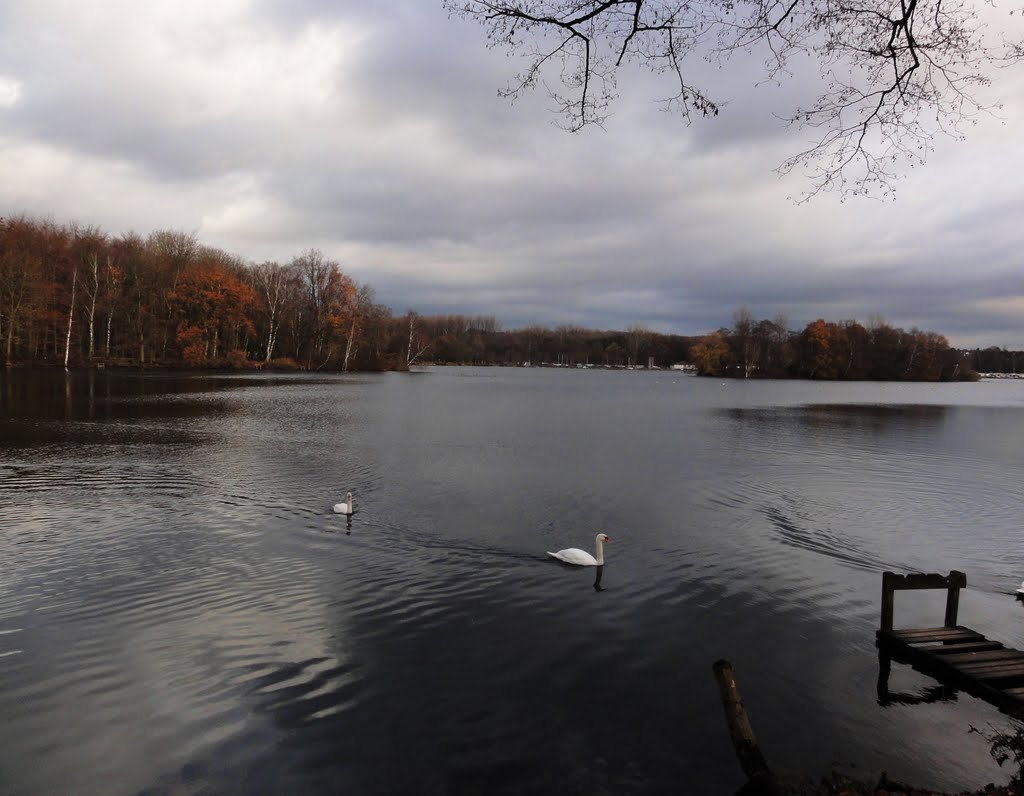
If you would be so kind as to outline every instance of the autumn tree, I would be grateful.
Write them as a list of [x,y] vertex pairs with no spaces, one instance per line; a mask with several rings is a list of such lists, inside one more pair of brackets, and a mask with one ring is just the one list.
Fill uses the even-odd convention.
[[690,361],[697,369],[701,375],[716,376],[722,376],[727,375],[730,361],[730,348],[726,330],[719,330],[700,339],[690,350]]
[[837,343],[836,326],[819,318],[807,325],[801,334],[802,363],[804,375],[812,379],[836,379],[838,368],[834,348]]
[[217,359],[223,351],[237,349],[238,329],[252,330],[246,311],[255,298],[251,287],[222,263],[206,256],[186,268],[179,274],[175,288],[168,296],[176,319],[175,339],[181,347],[182,357],[187,364],[196,365]]
[[3,343],[4,359],[6,365],[12,364],[18,332],[27,326],[24,316],[33,301],[35,284],[41,272],[41,257],[38,243],[39,233],[38,226],[24,217],[4,219],[0,227],[0,339]]
[[[695,81],[692,64],[703,59],[725,64],[733,54],[755,52],[763,57],[763,82],[779,83],[790,77],[805,78],[800,63],[819,66],[825,88],[817,100],[782,115],[791,125],[814,132],[814,142],[782,164],[784,173],[796,169],[811,173],[812,192],[828,188],[855,193],[890,190],[893,178],[908,164],[923,162],[937,133],[956,135],[980,111],[986,110],[975,91],[989,83],[993,69],[1024,58],[1022,43],[987,24],[986,6],[978,0],[871,0],[851,4],[829,0],[743,0],[721,3],[710,0],[443,0],[450,12],[483,24],[489,44],[521,56],[525,67],[500,94],[514,99],[541,84],[547,89],[566,128],[573,131],[603,122],[616,95],[618,70],[628,66],[650,69],[668,87],[661,104],[689,121],[696,116],[717,116],[723,108],[723,99]],[[992,0],[991,7],[1005,11],[1007,0]]]
[[48,221],[38,225],[35,251],[39,259],[40,269],[33,290],[33,297],[28,316],[28,358],[33,359],[40,358],[55,361],[67,361],[70,353],[70,336],[75,298],[75,285],[77,277],[77,267],[70,249],[71,235],[70,229]]
[[[365,353],[364,366],[372,370],[397,369],[398,357],[396,352],[389,351],[389,343],[392,336],[391,331],[394,320],[390,309],[384,305],[373,303],[362,314],[360,325],[362,346]],[[358,352],[354,352],[353,357],[357,356]]]
[[161,304],[164,313],[160,352],[161,358],[166,356],[169,337],[174,333],[172,296],[177,286],[177,280],[186,267],[193,262],[199,252],[199,244],[195,234],[174,230],[159,230],[151,233],[146,240],[146,247],[151,273],[158,288],[156,298]]
[[866,329],[854,319],[847,319],[839,322],[839,326],[842,332],[841,337],[841,350],[840,377],[844,379],[864,379],[867,373],[865,358],[867,351],[868,333]]
[[906,366],[903,377],[925,381],[936,381],[953,374],[947,373],[956,362],[949,356],[950,350],[947,338],[934,332],[927,332],[914,327],[907,335],[907,346]]
[[124,305],[126,333],[130,334],[132,344],[123,348],[122,355],[135,354],[140,365],[146,365],[148,353],[151,357],[156,347],[155,338],[157,333],[159,307],[163,302],[156,269],[152,267],[154,261],[144,239],[136,233],[126,233],[111,244],[122,275],[122,297]]
[[318,369],[323,368],[330,360],[338,343],[345,316],[355,297],[356,289],[351,278],[342,273],[338,263],[327,259],[320,250],[310,249],[293,259],[292,266],[298,274],[304,295],[304,338],[305,356],[307,367]]
[[904,360],[905,351],[903,330],[891,326],[879,319],[874,319],[869,330],[869,377],[878,380],[899,380],[904,378],[905,365]]
[[755,354],[755,370],[759,376],[771,378],[786,377],[791,366],[793,355],[787,318],[779,313],[774,319],[757,321],[751,332]]

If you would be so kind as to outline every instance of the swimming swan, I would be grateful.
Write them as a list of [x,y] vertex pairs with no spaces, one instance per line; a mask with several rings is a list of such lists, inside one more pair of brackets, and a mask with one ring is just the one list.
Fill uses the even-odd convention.
[[348,492],[346,496],[346,501],[341,503],[335,504],[333,508],[334,513],[349,515],[353,514],[353,504],[352,493]]
[[552,552],[548,551],[548,555],[565,563],[580,566],[601,566],[604,564],[603,551],[603,543],[612,541],[605,533],[600,533],[595,537],[597,558],[595,558],[588,553],[578,548],[570,548],[561,550],[557,552]]
[[1024,599],[1024,582],[1022,582],[1021,587],[1016,590],[1016,593],[1018,597]]

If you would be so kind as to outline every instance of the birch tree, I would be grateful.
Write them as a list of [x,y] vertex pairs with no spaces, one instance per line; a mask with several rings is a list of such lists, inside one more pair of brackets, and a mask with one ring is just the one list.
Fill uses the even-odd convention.
[[350,310],[350,320],[342,366],[342,371],[347,372],[351,360],[359,348],[356,344],[357,336],[360,331],[363,317],[374,304],[374,293],[372,288],[366,284],[356,289]]
[[103,279],[104,297],[107,313],[105,336],[105,355],[108,359],[111,354],[111,337],[114,315],[119,302],[121,287],[121,269],[115,262],[114,254],[108,252],[105,261],[105,267],[103,271]]
[[289,284],[295,273],[293,268],[274,262],[265,262],[251,268],[252,280],[261,299],[266,316],[266,327],[264,345],[264,362],[269,362],[272,358],[282,320],[283,310],[288,293]]
[[69,355],[75,304],[76,291],[78,267],[75,265],[73,270],[70,300],[70,306],[68,314],[67,332],[66,335],[64,357],[64,369],[68,370]]
[[406,348],[406,362],[405,364],[407,369],[424,353],[430,348],[430,340],[421,332],[418,322],[420,317],[416,312],[409,310],[406,316],[408,327],[408,340]]
[[84,310],[87,316],[88,343],[87,354],[88,362],[93,360],[95,349],[95,318],[98,300],[100,295],[100,263],[107,247],[106,237],[98,228],[92,227],[80,228],[73,225],[72,230],[73,239],[72,246],[76,263],[76,271],[80,264],[84,271],[82,290],[86,298]]

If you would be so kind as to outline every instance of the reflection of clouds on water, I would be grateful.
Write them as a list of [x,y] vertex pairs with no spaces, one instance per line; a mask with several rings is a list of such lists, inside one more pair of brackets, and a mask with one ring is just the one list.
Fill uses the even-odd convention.
[[[23,785],[109,782],[98,745],[117,747],[109,766],[125,765],[127,787],[230,792],[244,783],[269,792],[655,792],[687,781],[699,792],[717,792],[739,773],[731,750],[718,734],[722,711],[709,681],[711,660],[733,657],[761,728],[780,758],[814,766],[840,748],[866,767],[936,758],[977,773],[989,759],[950,739],[948,711],[920,727],[896,705],[880,721],[873,695],[879,584],[876,568],[961,568],[994,572],[1014,541],[999,514],[1020,498],[999,492],[1021,471],[977,448],[981,441],[1014,436],[1013,417],[955,406],[918,418],[885,411],[875,420],[828,408],[723,410],[719,402],[744,390],[758,400],[778,386],[659,381],[611,374],[489,369],[485,378],[455,378],[473,371],[453,368],[410,379],[398,374],[225,388],[194,399],[212,413],[105,423],[109,429],[147,426],[180,435],[174,446],[88,444],[15,450],[0,474],[0,627],[25,626],[16,655],[1,659],[0,713],[22,719],[0,728],[0,759]],[[602,568],[552,569],[541,562],[564,533],[605,527],[622,540],[605,583]],[[370,512],[349,524],[329,512],[340,491],[351,487]],[[893,671],[893,692],[913,693],[901,671]],[[974,537],[953,535],[966,513]],[[93,716],[68,719],[77,699]],[[971,457],[989,460],[990,471],[970,469]],[[38,430],[74,427],[61,416]],[[153,392],[137,403],[175,403]],[[939,764],[944,785],[958,776]]]
[[9,629],[0,629],[0,658],[22,654],[23,650],[13,647],[14,643],[13,634],[20,633],[23,628],[13,628]]
[[1024,460],[1024,433],[1013,408],[913,404],[836,404],[771,408],[729,408],[715,411],[726,423],[718,438],[730,457],[730,466],[710,488],[715,505],[739,515],[756,532],[751,512],[767,521],[767,529],[785,546],[836,559],[846,565],[874,571],[948,569],[951,550],[957,565],[1004,577],[1003,571],[1023,562],[1006,563],[1016,546],[998,548],[999,543],[967,532],[969,525],[983,517],[985,527],[1006,530],[1014,524],[1016,511],[1006,498],[1016,487]]
[[950,407],[942,405],[918,404],[850,404],[825,403],[786,407],[735,407],[718,409],[719,413],[735,421],[763,426],[775,426],[800,425],[812,429],[822,429],[880,431],[888,430],[905,431],[918,426],[934,425],[945,420]]

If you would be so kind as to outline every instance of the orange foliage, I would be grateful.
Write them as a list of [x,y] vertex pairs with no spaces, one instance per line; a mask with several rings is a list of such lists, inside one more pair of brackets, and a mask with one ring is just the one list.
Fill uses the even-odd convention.
[[245,310],[255,301],[255,293],[249,285],[221,264],[209,261],[201,261],[185,268],[179,277],[174,290],[170,292],[169,299],[178,319],[176,335],[183,357],[188,364],[196,365],[217,357],[219,349],[228,347],[235,348],[239,332],[255,332]]

